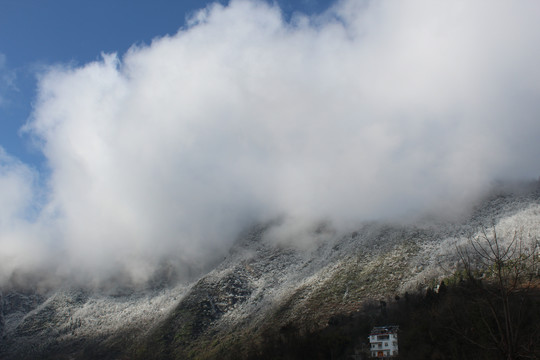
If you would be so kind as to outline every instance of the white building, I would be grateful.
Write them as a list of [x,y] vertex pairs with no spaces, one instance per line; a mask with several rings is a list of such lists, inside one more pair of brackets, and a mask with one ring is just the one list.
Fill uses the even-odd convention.
[[389,325],[391,326],[374,327],[371,332],[369,337],[370,345],[370,351],[371,357],[378,358],[385,358],[396,357],[398,354],[398,333],[399,327],[395,325]]

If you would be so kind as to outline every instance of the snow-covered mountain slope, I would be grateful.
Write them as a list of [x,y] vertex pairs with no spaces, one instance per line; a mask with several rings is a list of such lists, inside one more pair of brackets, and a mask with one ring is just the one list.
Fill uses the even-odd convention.
[[[1,349],[8,358],[13,354],[13,358],[36,358],[37,354],[53,354],[58,351],[63,352],[65,348],[72,349],[75,354],[95,348],[112,346],[106,342],[118,334],[133,334],[130,336],[142,336],[149,325],[166,317],[186,292],[186,287],[180,286],[174,288],[153,292],[148,292],[119,296],[109,296],[81,290],[65,289],[56,291],[46,298],[12,292],[1,299],[3,306],[4,325]],[[15,306],[7,310],[6,306],[12,305],[15,298],[22,306]],[[32,304],[25,305],[33,300]]]
[[354,232],[342,234],[323,226],[316,228],[311,236],[318,239],[312,246],[299,248],[270,241],[265,237],[272,225],[258,226],[242,235],[223,262],[193,283],[115,294],[69,288],[60,289],[39,295],[28,291],[3,291],[0,300],[0,359],[38,358],[190,358],[195,357],[218,358],[225,352],[240,348],[239,344],[256,340],[267,332],[292,324],[300,324],[308,330],[324,327],[332,316],[360,310],[367,302],[385,300],[413,291],[424,289],[456,267],[455,246],[477,231],[479,225],[496,224],[498,234],[511,236],[517,230],[527,238],[540,238],[540,194],[537,187],[517,192],[496,194],[479,204],[470,215],[460,221],[419,221],[414,224],[382,223],[374,222],[363,224]]

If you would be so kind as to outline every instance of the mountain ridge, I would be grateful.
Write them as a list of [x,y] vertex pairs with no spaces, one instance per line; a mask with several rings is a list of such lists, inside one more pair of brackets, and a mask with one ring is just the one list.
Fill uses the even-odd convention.
[[347,316],[366,307],[429,288],[456,266],[456,246],[477,230],[479,225],[489,226],[493,222],[500,228],[501,234],[519,229],[534,237],[540,235],[540,194],[537,185],[519,191],[499,191],[481,202],[465,220],[449,222],[425,221],[409,224],[375,222],[365,223],[353,232],[341,234],[328,227],[316,227],[311,236],[321,240],[306,248],[269,241],[266,237],[272,224],[256,226],[242,235],[219,265],[191,283],[114,293],[101,293],[87,289],[62,288],[42,294],[30,291],[5,290],[0,294],[1,334],[0,356],[4,359],[55,358],[151,359],[168,358],[218,358],[234,350],[240,358],[249,358],[249,347],[261,342],[267,334],[298,327],[308,331],[324,329],[337,316]]

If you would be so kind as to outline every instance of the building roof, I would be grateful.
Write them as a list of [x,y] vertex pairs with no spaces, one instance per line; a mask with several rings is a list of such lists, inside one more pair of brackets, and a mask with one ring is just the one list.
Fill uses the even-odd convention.
[[398,333],[399,327],[398,325],[388,325],[386,326],[375,327],[371,330],[370,335],[393,334]]

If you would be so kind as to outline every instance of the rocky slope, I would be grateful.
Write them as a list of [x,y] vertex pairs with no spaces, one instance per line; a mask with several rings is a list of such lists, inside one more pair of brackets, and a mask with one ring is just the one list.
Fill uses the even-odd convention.
[[238,358],[247,357],[247,345],[263,340],[265,335],[293,324],[307,330],[323,329],[333,316],[351,313],[360,309],[367,303],[389,299],[431,286],[442,276],[453,270],[456,264],[455,245],[478,230],[478,225],[496,222],[499,234],[511,234],[518,229],[527,238],[540,237],[540,194],[536,185],[517,192],[499,192],[481,203],[465,220],[450,222],[424,221],[413,224],[368,222],[349,234],[341,234],[324,225],[314,229],[312,236],[317,239],[311,247],[297,248],[269,241],[265,237],[271,225],[258,226],[243,234],[222,263],[193,283],[149,289],[108,293],[70,288],[59,289],[39,294],[26,289],[4,290],[0,295],[0,359],[66,358],[93,358],[108,359],[135,358],[222,358],[234,351]]

